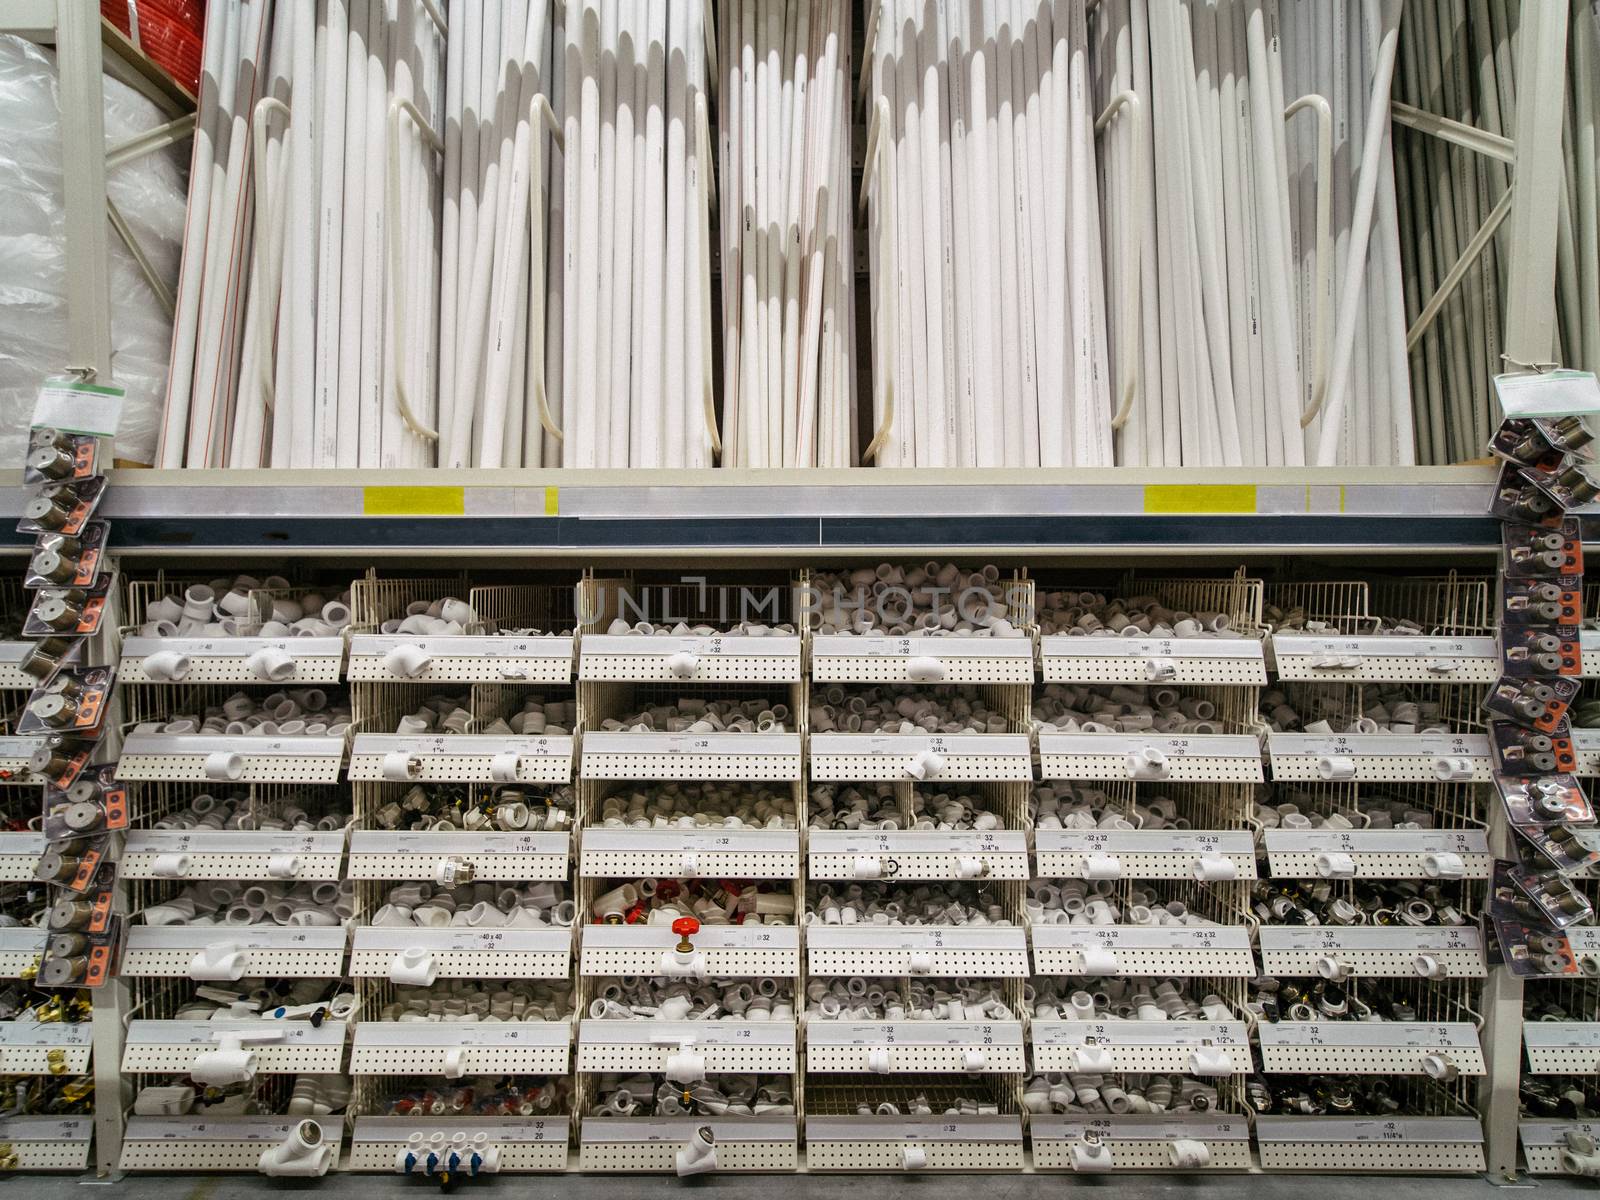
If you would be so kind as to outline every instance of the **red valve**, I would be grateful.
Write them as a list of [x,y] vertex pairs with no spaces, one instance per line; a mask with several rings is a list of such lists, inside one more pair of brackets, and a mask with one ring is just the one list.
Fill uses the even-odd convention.
[[680,940],[676,948],[679,953],[689,953],[694,949],[688,938],[700,930],[701,924],[697,918],[685,916],[675,919],[671,925],[672,931],[679,935]]

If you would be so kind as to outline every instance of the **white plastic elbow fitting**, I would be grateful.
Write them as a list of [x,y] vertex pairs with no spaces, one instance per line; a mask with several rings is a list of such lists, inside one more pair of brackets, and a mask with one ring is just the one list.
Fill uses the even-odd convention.
[[141,666],[146,677],[156,682],[181,682],[189,673],[192,665],[189,656],[173,650],[161,650],[142,658]]
[[668,656],[666,662],[667,669],[677,678],[684,679],[691,679],[697,674],[700,660],[698,655],[688,651],[678,651]]
[[936,682],[943,681],[947,674],[945,664],[934,656],[913,656],[907,662],[908,679],[917,682]]
[[1423,861],[1424,872],[1429,878],[1458,879],[1464,876],[1466,868],[1463,856],[1450,852],[1425,854]]
[[1189,1063],[1189,1073],[1196,1076],[1216,1076],[1231,1075],[1233,1071],[1233,1060],[1226,1050],[1218,1047],[1198,1047],[1191,1053]]
[[1175,1169],[1188,1170],[1204,1168],[1210,1164],[1211,1157],[1208,1145],[1195,1139],[1179,1138],[1170,1142],[1169,1153],[1171,1164]]
[[384,668],[392,674],[407,678],[416,678],[423,674],[431,664],[432,658],[431,654],[421,646],[411,643],[405,643],[392,648],[384,657],[382,661]]
[[282,648],[275,646],[264,646],[248,656],[245,664],[247,668],[260,679],[273,682],[282,682],[292,679],[296,673],[296,662],[292,655]]
[[906,768],[906,772],[909,777],[921,781],[936,779],[946,764],[943,756],[931,750],[925,750],[916,755]]

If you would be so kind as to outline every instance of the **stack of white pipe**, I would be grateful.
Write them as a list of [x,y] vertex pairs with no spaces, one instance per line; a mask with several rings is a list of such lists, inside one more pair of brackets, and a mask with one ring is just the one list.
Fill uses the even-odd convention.
[[[1307,428],[1307,461],[1316,465],[1412,465],[1415,461],[1413,423],[1389,109],[1399,45],[1402,0],[1281,0],[1279,13],[1285,87],[1290,95],[1319,94],[1329,101],[1333,122],[1330,224],[1335,258],[1330,272],[1335,310],[1323,398],[1312,395],[1311,408],[1321,408]],[[1315,306],[1314,290],[1322,276],[1316,241],[1317,131],[1309,121],[1290,125],[1288,143],[1291,219],[1296,251],[1296,292],[1302,312]],[[1316,323],[1301,321],[1301,360],[1315,362],[1318,351]]]
[[[1097,69],[1102,104],[1131,90],[1145,119],[1103,147],[1108,245],[1137,247],[1110,256],[1110,305],[1121,355],[1116,368],[1121,432],[1118,461],[1131,465],[1170,466],[1302,465],[1306,459],[1300,416],[1322,392],[1322,354],[1330,311],[1326,278],[1302,295],[1295,287],[1293,256],[1299,228],[1293,224],[1289,202],[1284,89],[1277,33],[1279,0],[1108,0],[1096,10]],[[1309,362],[1301,350],[1307,340],[1317,349]],[[1313,217],[1310,246],[1319,247]]]
[[435,461],[430,431],[436,416],[445,27],[436,0],[242,0],[208,9],[206,75],[218,85],[203,88],[167,405],[158,466],[420,467]]
[[724,465],[746,467],[841,467],[854,465],[854,286],[849,144],[851,4],[848,0],[730,0],[721,6],[722,88],[719,105],[722,194]]
[[543,364],[551,170],[561,147],[552,96],[552,55],[560,39],[551,0],[459,0],[450,7],[456,33],[449,46],[446,106],[440,322],[438,461],[441,466],[519,467],[560,464],[559,430],[547,405]]
[[870,201],[874,346],[873,438],[862,456],[882,466],[1020,467],[1112,465],[1112,416],[1085,5],[1079,0],[881,0],[867,48],[871,128],[864,186]]
[[709,30],[705,0],[569,0],[556,31],[556,74],[565,143],[560,187],[551,193],[551,244],[564,247],[561,268],[550,270],[545,365],[551,414],[563,432],[561,465],[592,468],[710,467],[719,439],[712,383],[710,251],[714,184],[709,127]]

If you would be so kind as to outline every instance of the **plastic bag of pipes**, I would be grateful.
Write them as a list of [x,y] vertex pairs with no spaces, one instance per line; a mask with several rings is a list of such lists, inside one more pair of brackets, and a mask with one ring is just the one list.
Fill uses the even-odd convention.
[[[61,373],[67,361],[66,250],[58,76],[54,54],[18,37],[0,35],[0,189],[0,424],[0,464],[15,466],[21,462],[38,387],[43,379]],[[147,463],[153,459],[170,352],[171,318],[115,232],[109,234],[112,382],[127,389],[127,400],[114,454],[119,460]],[[175,288],[184,222],[186,147],[156,151],[107,172],[107,189],[158,276]],[[167,120],[154,105],[121,82],[104,77],[106,144],[113,147]]]

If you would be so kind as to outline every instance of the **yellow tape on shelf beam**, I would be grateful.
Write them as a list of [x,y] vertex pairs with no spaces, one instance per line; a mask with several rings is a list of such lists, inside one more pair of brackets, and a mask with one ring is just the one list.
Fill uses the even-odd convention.
[[1144,488],[1144,513],[1151,514],[1251,514],[1256,513],[1257,491],[1256,485],[1240,484],[1150,484]]

